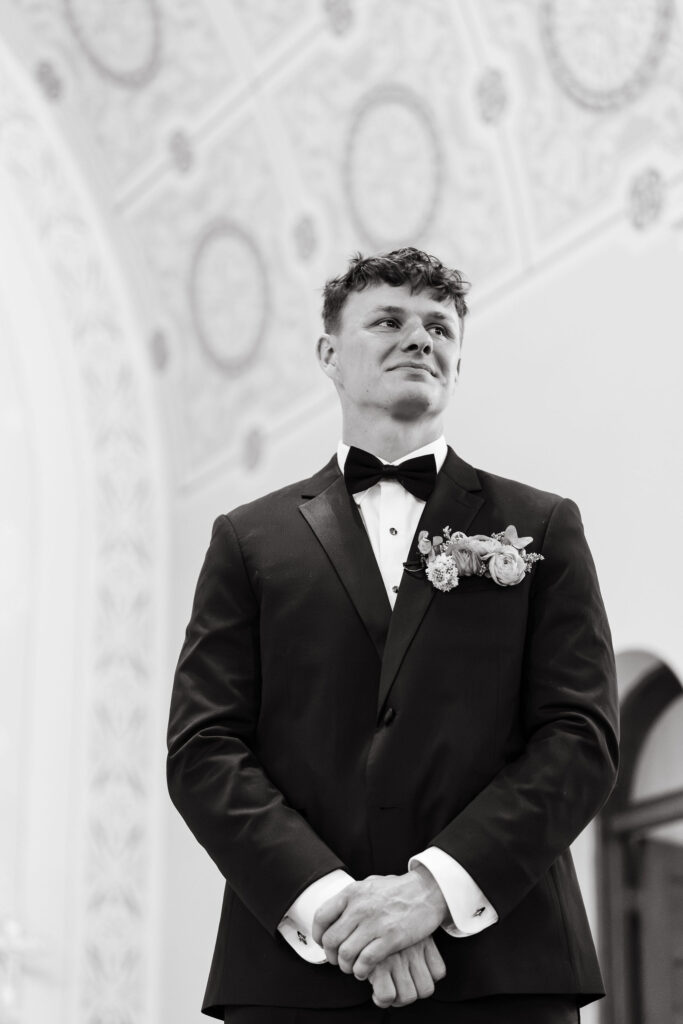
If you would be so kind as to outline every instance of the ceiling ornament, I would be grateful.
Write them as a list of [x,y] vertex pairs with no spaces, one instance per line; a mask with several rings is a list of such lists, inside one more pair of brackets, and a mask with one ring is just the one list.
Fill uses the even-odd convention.
[[647,168],[639,173],[631,182],[628,198],[628,213],[631,224],[637,230],[642,231],[652,226],[659,218],[664,207],[665,189],[664,183],[661,173],[655,168]]
[[540,10],[540,32],[544,50],[553,75],[564,92],[580,105],[595,110],[611,110],[621,108],[641,95],[656,76],[670,37],[675,5],[673,0],[606,0],[597,4],[592,0],[543,0]]
[[313,218],[307,214],[303,214],[298,220],[293,230],[295,248],[298,256],[304,262],[308,262],[314,255],[318,246],[318,241],[316,227]]
[[38,64],[35,70],[35,76],[45,96],[52,101],[57,101],[61,98],[63,91],[63,83],[61,77],[51,62],[46,60],[41,60]]
[[380,249],[416,242],[429,228],[437,208],[442,186],[444,160],[431,112],[418,94],[405,85],[391,84],[375,87],[363,97],[352,114],[344,155],[342,174],[351,217],[358,231],[374,249]]
[[338,36],[343,36],[349,31],[353,24],[354,14],[350,0],[324,0],[324,6],[331,31]]
[[509,100],[505,79],[501,71],[497,68],[490,67],[483,71],[477,83],[475,95],[477,107],[481,118],[484,123],[494,125],[499,122],[507,109]]
[[66,22],[93,66],[101,75],[123,86],[136,89],[147,85],[158,71],[161,60],[161,16],[156,0],[117,0],[114,4],[106,0],[64,0]]
[[179,129],[171,133],[168,142],[168,148],[171,159],[175,167],[181,174],[185,174],[191,169],[194,162],[194,153],[192,143],[188,135],[185,131]]
[[270,307],[270,292],[267,267],[259,249],[249,233],[235,222],[222,218],[214,221],[204,230],[194,251],[189,280],[189,296],[191,313],[198,340],[206,357],[224,372],[233,376],[241,374],[255,361],[265,337]]

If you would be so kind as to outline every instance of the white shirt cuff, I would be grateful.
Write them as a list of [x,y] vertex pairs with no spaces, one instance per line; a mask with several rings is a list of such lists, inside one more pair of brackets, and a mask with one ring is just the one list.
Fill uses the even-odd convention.
[[296,899],[278,926],[278,931],[299,956],[310,963],[321,964],[327,962],[324,949],[312,939],[313,919],[320,906],[355,880],[343,869],[335,869],[309,885]]
[[430,847],[411,858],[407,868],[412,869],[415,862],[419,862],[430,871],[442,892],[450,914],[452,923],[445,922],[442,926],[449,935],[459,938],[469,937],[498,922],[498,916],[495,910],[471,876],[456,860],[438,847]]

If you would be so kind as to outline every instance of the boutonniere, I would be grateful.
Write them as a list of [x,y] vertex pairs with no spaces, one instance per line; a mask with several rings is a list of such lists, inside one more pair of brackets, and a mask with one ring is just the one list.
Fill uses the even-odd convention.
[[[482,576],[491,579],[500,586],[511,586],[520,583],[536,561],[543,560],[544,556],[537,553],[527,553],[525,549],[533,541],[533,537],[519,537],[515,525],[509,525],[505,531],[488,535],[477,535],[469,536],[459,531],[453,533],[447,525],[443,530],[443,536],[433,536],[430,541],[428,531],[421,531],[418,538],[418,548],[421,566],[427,578],[437,590],[449,591],[458,585],[460,576]],[[406,565],[408,571],[415,571]]]

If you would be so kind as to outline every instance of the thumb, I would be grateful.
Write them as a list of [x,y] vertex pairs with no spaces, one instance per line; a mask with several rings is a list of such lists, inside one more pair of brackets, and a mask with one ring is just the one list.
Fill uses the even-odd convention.
[[335,922],[345,909],[348,901],[348,896],[342,891],[324,902],[318,909],[314,915],[312,933],[314,941],[322,946],[322,937],[325,931]]

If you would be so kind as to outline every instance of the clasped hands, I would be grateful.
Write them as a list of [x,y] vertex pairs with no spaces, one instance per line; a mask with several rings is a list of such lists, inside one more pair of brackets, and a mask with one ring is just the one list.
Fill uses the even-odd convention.
[[430,872],[419,864],[404,875],[372,876],[350,884],[320,907],[314,917],[312,938],[324,948],[328,961],[360,980],[369,980],[373,988],[373,1000],[379,1007],[402,1006],[434,993],[435,985],[446,973],[445,964],[431,936],[449,915],[442,892]]

